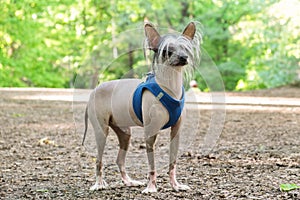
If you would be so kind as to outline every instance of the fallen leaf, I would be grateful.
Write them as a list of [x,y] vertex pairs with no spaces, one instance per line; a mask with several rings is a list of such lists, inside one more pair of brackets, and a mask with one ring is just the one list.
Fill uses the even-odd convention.
[[295,184],[282,184],[281,183],[280,188],[282,191],[286,191],[287,192],[292,190],[299,189],[300,187],[300,186],[299,186]]
[[47,193],[49,191],[46,189],[37,189],[36,192]]

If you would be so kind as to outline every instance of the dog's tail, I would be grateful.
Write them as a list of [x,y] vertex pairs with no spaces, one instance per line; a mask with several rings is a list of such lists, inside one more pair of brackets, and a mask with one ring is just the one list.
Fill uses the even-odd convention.
[[88,107],[87,105],[85,111],[85,115],[84,122],[85,126],[83,138],[82,145],[84,145],[85,140],[88,127]]

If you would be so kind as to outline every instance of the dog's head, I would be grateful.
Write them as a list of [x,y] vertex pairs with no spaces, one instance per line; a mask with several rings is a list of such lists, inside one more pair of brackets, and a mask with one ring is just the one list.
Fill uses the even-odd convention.
[[184,66],[188,64],[193,68],[195,67],[196,60],[199,60],[200,48],[200,42],[199,38],[196,34],[196,26],[194,22],[190,22],[186,27],[182,33],[177,35],[175,34],[168,34],[161,36],[155,28],[149,23],[145,24],[146,44],[147,48],[154,51],[154,56],[153,65],[162,65],[166,66],[179,67]]

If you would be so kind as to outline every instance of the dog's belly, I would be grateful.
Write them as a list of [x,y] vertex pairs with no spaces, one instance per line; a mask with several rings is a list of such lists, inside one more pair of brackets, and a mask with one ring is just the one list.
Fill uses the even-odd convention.
[[138,79],[122,79],[120,80],[114,81],[114,86],[112,91],[111,100],[112,124],[113,123],[116,125],[121,128],[125,127],[141,125],[139,121],[135,115],[133,110],[132,99],[133,94],[138,85],[142,82]]

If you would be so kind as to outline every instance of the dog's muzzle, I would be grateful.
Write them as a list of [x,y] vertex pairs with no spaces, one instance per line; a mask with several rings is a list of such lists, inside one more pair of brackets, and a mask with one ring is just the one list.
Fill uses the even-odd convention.
[[188,64],[188,62],[187,59],[188,61],[188,56],[184,55],[180,55],[178,58],[178,66],[182,66]]

